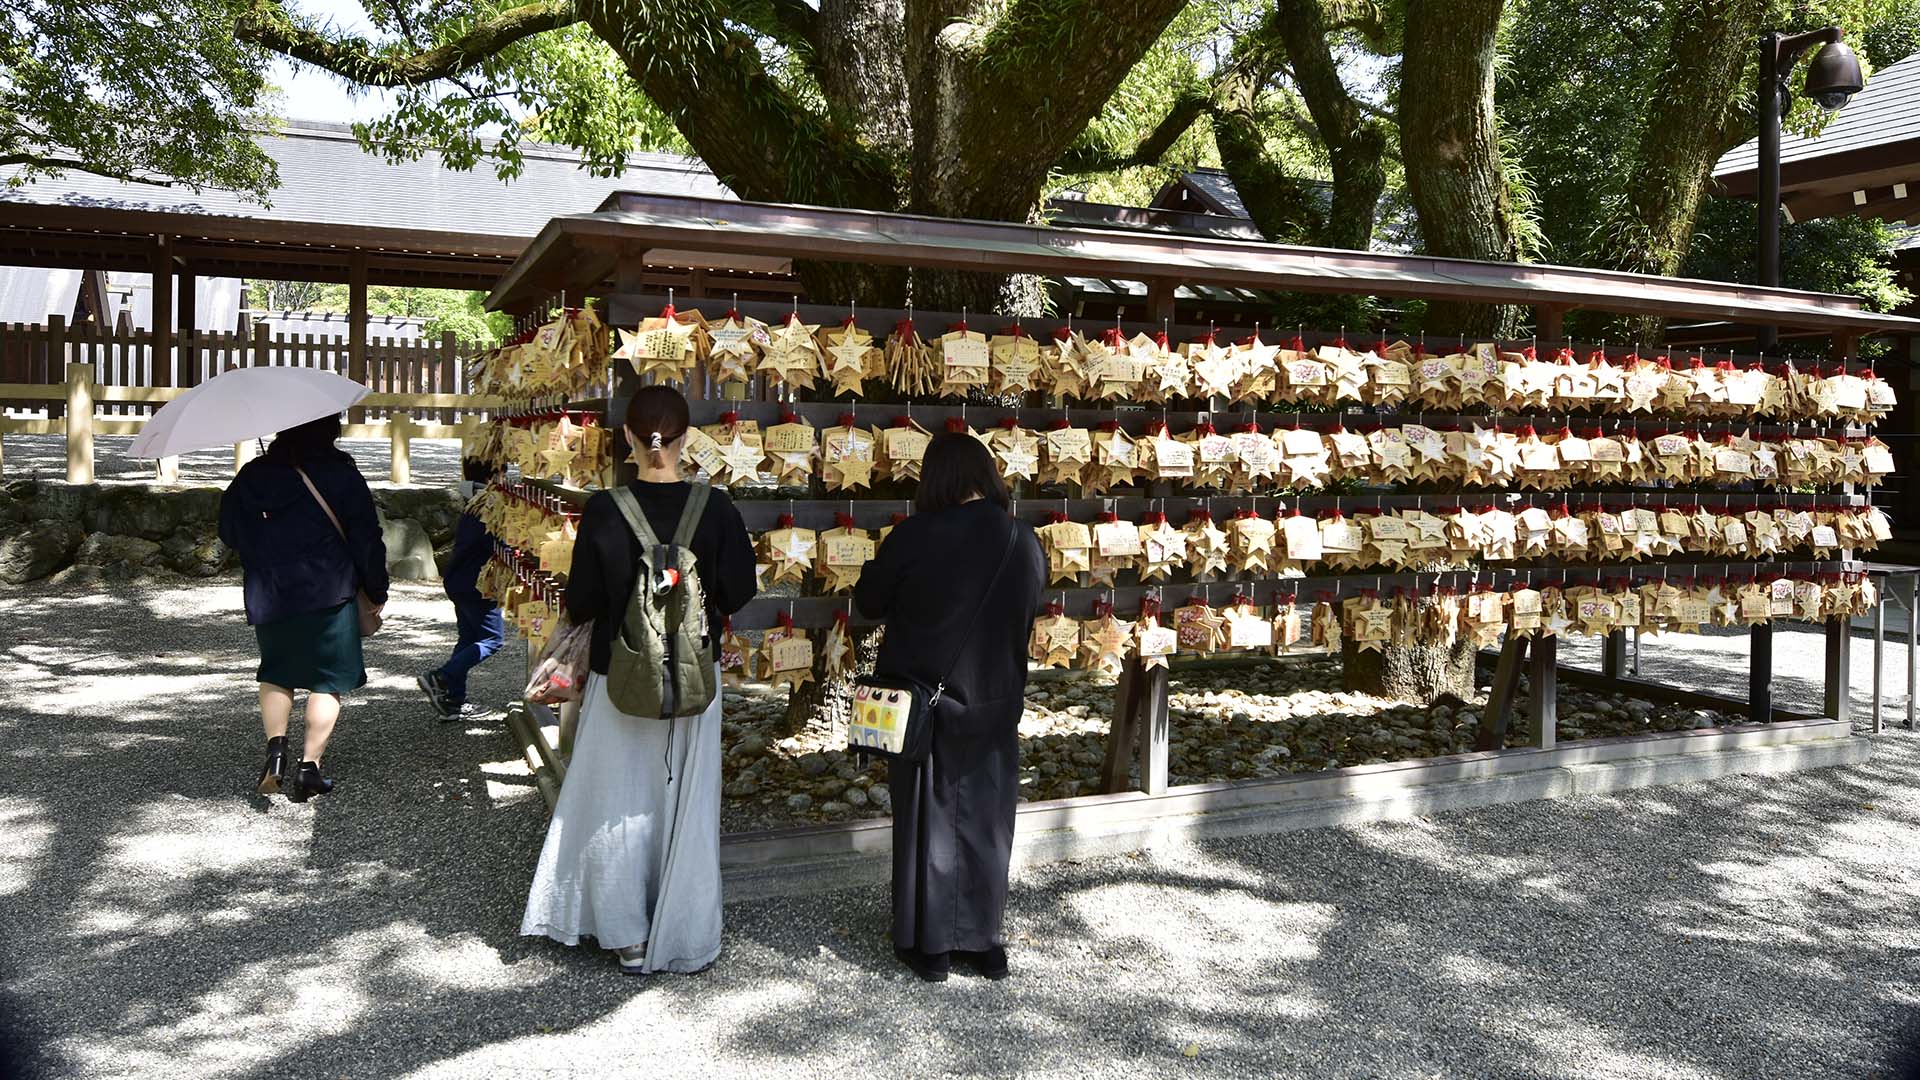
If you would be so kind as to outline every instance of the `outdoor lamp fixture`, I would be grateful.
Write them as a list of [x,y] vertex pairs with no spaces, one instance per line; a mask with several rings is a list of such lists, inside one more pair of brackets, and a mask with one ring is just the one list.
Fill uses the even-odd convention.
[[[1814,46],[1823,46],[1811,61],[1805,83],[1806,93],[1824,112],[1835,112],[1864,87],[1863,70],[1853,50],[1843,42],[1841,28],[1832,26],[1791,36],[1769,31],[1760,41],[1758,182],[1759,254],[1760,285],[1780,285],[1779,233],[1782,119],[1789,103],[1788,77],[1801,55]],[[1771,348],[1775,343],[1773,330],[1763,328],[1761,349]]]
[[[1839,109],[1865,85],[1858,57],[1842,40],[1842,29],[1832,26],[1791,36],[1769,31],[1760,40],[1758,177],[1759,275],[1761,286],[1780,286],[1781,143],[1783,118],[1790,97],[1786,81],[1799,57],[1815,45],[1823,46],[1811,61],[1804,89],[1819,108],[1830,113]],[[1772,626],[1756,625],[1750,631],[1749,709],[1755,723],[1772,721]],[[1768,325],[1758,329],[1757,346],[1762,355],[1778,347],[1778,328]]]

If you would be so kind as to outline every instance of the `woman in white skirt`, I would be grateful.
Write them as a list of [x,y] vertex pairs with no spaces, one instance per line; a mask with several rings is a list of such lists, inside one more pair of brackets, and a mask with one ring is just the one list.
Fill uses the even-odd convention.
[[[616,953],[622,970],[633,974],[698,971],[713,963],[721,948],[721,886],[718,857],[721,786],[721,694],[701,715],[668,721],[624,714],[610,702],[606,686],[612,641],[640,573],[642,546],[609,492],[590,497],[581,515],[565,604],[574,624],[593,623],[591,669],[568,770],[531,886],[521,932],[577,946],[585,937]],[[690,419],[686,399],[669,387],[639,389],[625,411],[625,435],[638,452],[639,478],[628,486],[656,537],[672,537],[688,504],[691,485],[681,480],[678,465]],[[689,541],[706,598],[709,644],[718,639],[721,619],[745,606],[757,589],[752,543],[738,512],[724,492],[712,491]]]

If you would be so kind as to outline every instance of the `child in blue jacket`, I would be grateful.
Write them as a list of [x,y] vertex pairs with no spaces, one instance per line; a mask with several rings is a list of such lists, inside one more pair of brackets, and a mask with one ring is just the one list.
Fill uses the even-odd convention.
[[[500,607],[477,591],[477,577],[491,557],[492,541],[480,519],[464,511],[457,522],[454,544],[443,574],[444,588],[455,609],[458,637],[454,650],[442,668],[418,676],[417,683],[442,721],[470,721],[488,715],[488,711],[467,701],[467,678],[469,671],[492,656],[505,643],[505,625]],[[463,461],[462,497],[470,500],[498,471],[493,465],[470,458]]]

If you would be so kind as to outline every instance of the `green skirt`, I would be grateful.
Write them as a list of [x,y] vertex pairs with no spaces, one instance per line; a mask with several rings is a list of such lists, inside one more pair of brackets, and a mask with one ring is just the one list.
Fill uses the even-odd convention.
[[350,601],[332,608],[298,615],[254,627],[261,660],[257,675],[257,682],[314,692],[340,694],[359,688],[367,683],[356,602]]

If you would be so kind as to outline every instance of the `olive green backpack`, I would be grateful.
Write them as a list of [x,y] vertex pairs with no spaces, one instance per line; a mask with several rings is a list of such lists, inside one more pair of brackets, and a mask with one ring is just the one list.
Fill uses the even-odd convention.
[[670,718],[700,715],[713,702],[716,693],[714,664],[707,645],[706,607],[694,555],[689,545],[708,501],[710,486],[693,482],[671,543],[662,545],[630,490],[623,486],[610,489],[613,500],[642,547],[634,589],[622,622],[612,640],[607,686],[611,702],[621,711],[632,716]]

